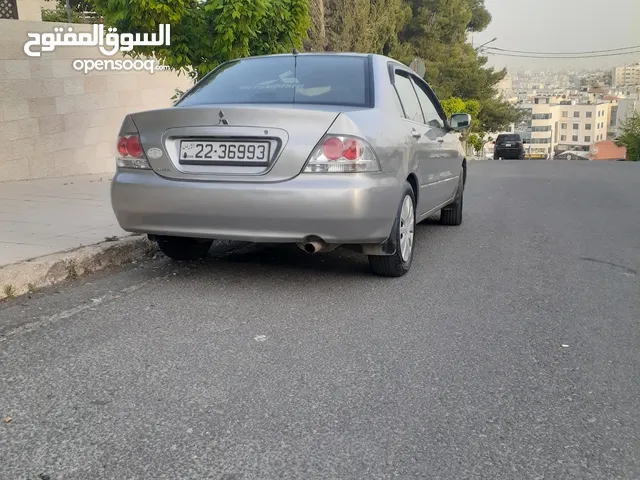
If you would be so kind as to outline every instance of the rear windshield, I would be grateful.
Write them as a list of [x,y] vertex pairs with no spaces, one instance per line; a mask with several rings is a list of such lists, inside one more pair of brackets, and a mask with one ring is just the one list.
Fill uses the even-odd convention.
[[502,135],[503,134],[499,135],[498,134],[497,141],[507,141],[520,142],[521,140],[520,135],[516,134],[506,134]]
[[187,106],[213,104],[251,103],[266,104],[321,104],[365,107],[369,105],[368,65],[367,58],[358,56],[306,55],[295,56],[291,55],[279,57],[248,58],[228,63],[205,77],[184,96],[178,105]]

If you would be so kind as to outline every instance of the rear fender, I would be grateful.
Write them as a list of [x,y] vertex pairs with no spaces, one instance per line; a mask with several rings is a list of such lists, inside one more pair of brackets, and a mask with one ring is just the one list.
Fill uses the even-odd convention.
[[139,134],[138,130],[131,116],[132,115],[126,115],[121,125],[119,132],[119,136]]
[[346,114],[340,113],[336,118],[326,133],[328,135],[350,135],[357,136],[363,138],[365,137],[362,131],[352,119]]

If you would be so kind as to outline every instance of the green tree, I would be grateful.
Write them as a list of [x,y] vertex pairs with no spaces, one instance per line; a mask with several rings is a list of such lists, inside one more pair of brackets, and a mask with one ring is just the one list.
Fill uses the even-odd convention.
[[488,59],[480,55],[467,41],[467,34],[484,30],[491,20],[491,16],[485,7],[483,0],[408,0],[412,10],[412,18],[401,31],[399,37],[400,42],[410,44],[414,54],[425,60],[426,70],[425,79],[429,82],[440,99],[454,97],[477,100],[480,104],[475,130],[479,132],[497,131],[502,130],[519,118],[519,113],[516,108],[498,99],[496,85],[506,76],[506,71],[485,67]]
[[467,113],[474,117],[478,115],[481,107],[479,102],[476,100],[469,100],[465,101],[457,97],[451,97],[441,102],[443,109],[448,117],[455,113]]
[[326,46],[326,37],[324,0],[309,0],[310,27],[308,31],[308,37],[304,42],[304,47],[305,51],[324,51]]
[[619,146],[625,147],[627,151],[626,156],[626,160],[631,161],[640,161],[640,114],[636,109],[631,116],[627,120],[622,123],[621,134],[615,143]]
[[[394,56],[405,56],[409,53],[407,49],[403,49],[398,40],[398,34],[410,18],[412,9],[402,0],[322,0],[323,8],[323,24],[325,28],[324,50],[331,51],[349,51],[367,53],[376,53]],[[313,13],[318,10],[318,0],[311,0],[310,7]]]
[[466,140],[466,144],[473,149],[476,153],[480,152],[483,148],[485,143],[483,139],[480,135],[473,133],[471,134],[470,134]]
[[291,52],[294,46],[300,49],[310,24],[307,0],[93,0],[96,11],[102,15],[106,25],[117,27],[119,32],[138,33],[155,33],[159,24],[171,24],[171,44],[167,47],[135,47],[130,55],[134,57],[142,55],[153,55],[164,64],[179,72],[186,72],[196,81],[223,62],[236,58],[254,55]]

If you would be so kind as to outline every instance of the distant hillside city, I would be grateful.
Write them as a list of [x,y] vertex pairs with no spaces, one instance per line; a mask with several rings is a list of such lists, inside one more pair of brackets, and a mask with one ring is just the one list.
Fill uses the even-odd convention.
[[[519,133],[525,144],[527,158],[605,160],[617,160],[625,157],[625,147],[617,147],[613,141],[620,135],[621,125],[636,111],[640,111],[640,63],[596,71],[563,71],[559,70],[543,72],[524,71],[509,75],[497,86],[501,97],[526,112],[523,120],[513,125],[510,133]],[[492,153],[490,142],[483,153],[489,157]]]

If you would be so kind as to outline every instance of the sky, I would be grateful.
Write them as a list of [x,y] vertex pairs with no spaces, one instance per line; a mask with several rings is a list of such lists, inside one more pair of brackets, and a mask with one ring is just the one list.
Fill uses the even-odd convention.
[[[609,49],[640,45],[640,0],[485,0],[485,5],[492,16],[492,21],[485,31],[472,34],[474,46],[479,46],[497,37],[490,46],[513,50],[543,52],[579,52]],[[586,59],[538,59],[489,56],[489,64],[501,68],[506,66],[510,71],[525,70],[552,70],[557,68],[576,69],[592,69],[609,68],[618,65],[640,62],[640,47],[634,54]]]

